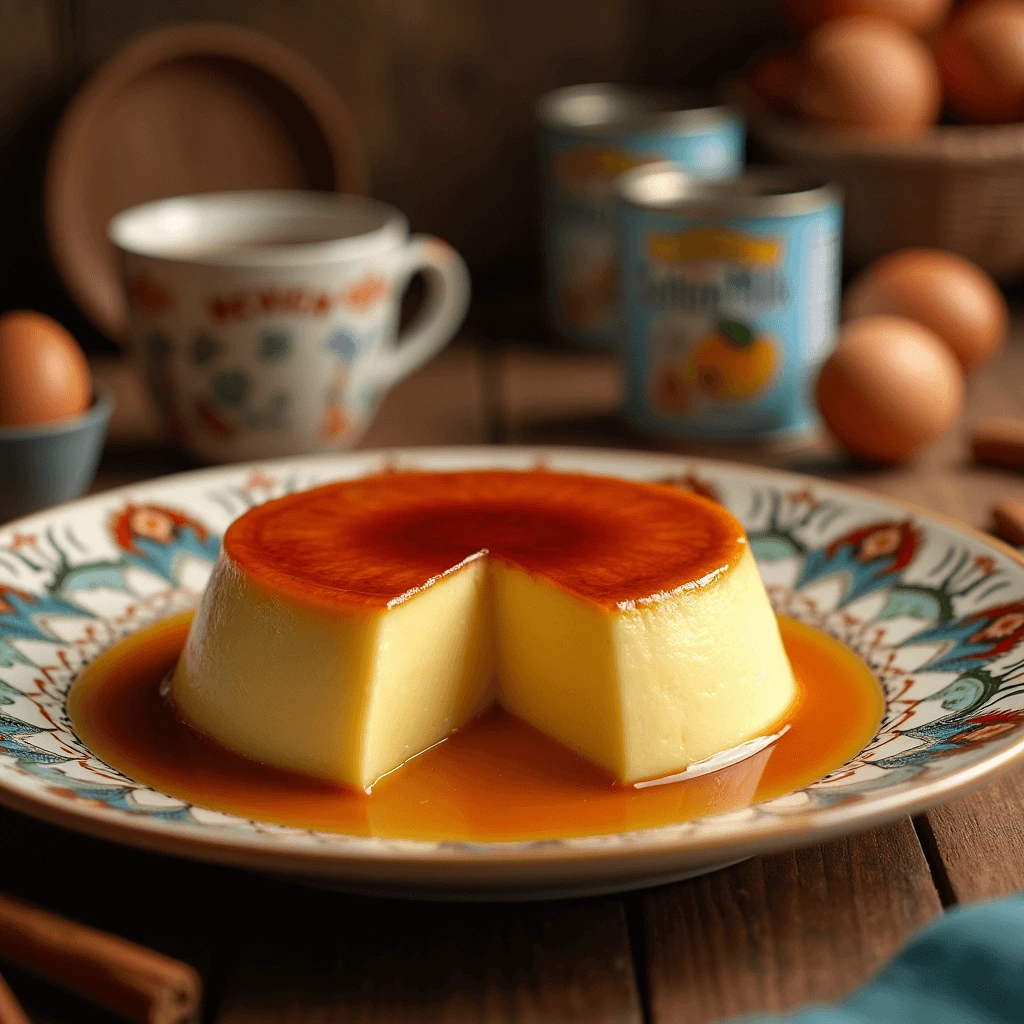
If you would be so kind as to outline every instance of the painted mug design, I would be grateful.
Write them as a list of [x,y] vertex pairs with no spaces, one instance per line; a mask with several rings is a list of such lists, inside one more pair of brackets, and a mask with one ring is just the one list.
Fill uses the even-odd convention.
[[[406,219],[390,206],[352,196],[282,191],[201,195],[157,201],[119,214],[110,225],[110,237],[123,254],[126,281],[132,293],[132,324],[148,385],[174,437],[205,461],[233,461],[328,450],[352,444],[369,423],[386,390],[438,353],[454,335],[468,307],[469,277],[463,261],[451,247],[430,237],[410,236]],[[421,317],[399,330],[399,301],[409,279],[423,270],[428,294]],[[279,236],[284,224],[306,242],[262,244],[260,239]],[[231,240],[219,250],[217,231]],[[195,259],[180,254],[195,249]]]
[[357,427],[358,419],[352,417],[351,408],[370,405],[369,396],[352,395],[353,366],[360,353],[373,347],[373,338],[369,335],[360,335],[350,330],[343,329],[332,332],[326,339],[325,348],[338,358],[324,396],[324,408],[320,430],[321,437],[327,440],[335,440],[343,437]]

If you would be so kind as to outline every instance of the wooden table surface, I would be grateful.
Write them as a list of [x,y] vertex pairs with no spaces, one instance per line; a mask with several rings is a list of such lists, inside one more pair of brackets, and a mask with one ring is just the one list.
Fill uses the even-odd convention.
[[[312,1024],[316,1022],[642,1022],[695,1024],[749,1011],[776,1010],[843,995],[871,975],[913,930],[952,904],[997,896],[1024,885],[1024,772],[1017,769],[976,793],[911,820],[798,851],[755,859],[695,880],[619,897],[511,905],[412,903],[323,892],[239,871],[133,851],[0,812],[0,856],[15,893],[193,962],[206,978],[205,1020],[222,1024]],[[466,336],[390,394],[361,447],[481,443],[561,443],[639,447],[616,421],[621,379],[614,359],[527,345],[511,316],[498,316],[478,340]],[[1008,494],[1024,500],[1024,476],[970,466],[962,428],[906,468],[874,472],[852,466],[826,451],[790,459],[791,465],[911,501],[984,529],[993,500]],[[121,401],[96,487],[100,489],[186,467],[158,438],[147,403],[126,367],[111,364],[96,369],[116,390]],[[1013,345],[970,381],[966,424],[974,414],[1024,414],[1024,330],[1018,324]],[[114,1019],[15,971],[4,972],[36,1022],[91,1024]]]

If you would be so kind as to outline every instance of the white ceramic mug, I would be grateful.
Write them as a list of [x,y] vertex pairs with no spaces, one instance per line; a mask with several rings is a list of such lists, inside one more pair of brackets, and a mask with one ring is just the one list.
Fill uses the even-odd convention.
[[[160,200],[129,209],[112,219],[107,233],[121,254],[129,302],[132,339],[150,389],[174,437],[188,450],[205,461],[224,462],[330,450],[350,446],[367,426],[386,391],[441,350],[459,328],[468,306],[470,287],[466,265],[452,248],[433,236],[410,236],[407,219],[396,209],[372,200],[335,194],[284,190],[209,194]],[[412,275],[424,272],[427,296],[418,318],[399,333],[400,299]]]

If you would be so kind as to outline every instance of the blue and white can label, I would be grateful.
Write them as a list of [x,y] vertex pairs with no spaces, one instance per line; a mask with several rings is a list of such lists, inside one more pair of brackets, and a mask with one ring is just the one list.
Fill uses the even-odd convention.
[[619,212],[623,266],[622,288],[626,329],[626,414],[630,423],[647,434],[706,442],[756,443],[812,428],[817,421],[811,390],[818,370],[835,345],[840,289],[842,197],[833,185],[802,184],[786,172],[754,172],[729,185],[701,185],[665,164],[635,171],[621,179]]
[[644,164],[668,160],[698,179],[719,180],[734,178],[743,168],[744,124],[736,113],[722,106],[688,106],[679,95],[607,85],[587,85],[558,90],[543,97],[540,106],[546,284],[549,318],[558,335],[584,348],[614,348],[621,342],[617,273],[615,204],[615,182],[620,174]]

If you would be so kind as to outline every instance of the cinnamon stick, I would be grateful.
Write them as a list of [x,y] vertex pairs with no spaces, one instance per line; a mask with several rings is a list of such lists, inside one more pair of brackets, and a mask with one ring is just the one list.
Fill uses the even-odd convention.
[[4,979],[0,975],[0,1024],[32,1024]]
[[1005,418],[982,418],[974,423],[971,433],[972,454],[975,461],[980,463],[1017,469],[1024,469],[1024,420]]
[[1019,546],[1024,545],[1024,503],[1010,498],[1005,498],[996,504],[992,510],[993,532],[1002,539],[1011,544]]
[[15,899],[0,895],[0,958],[67,989],[141,1024],[184,1024],[197,1018],[201,997],[201,981],[197,972],[190,966],[119,937],[83,925]]

